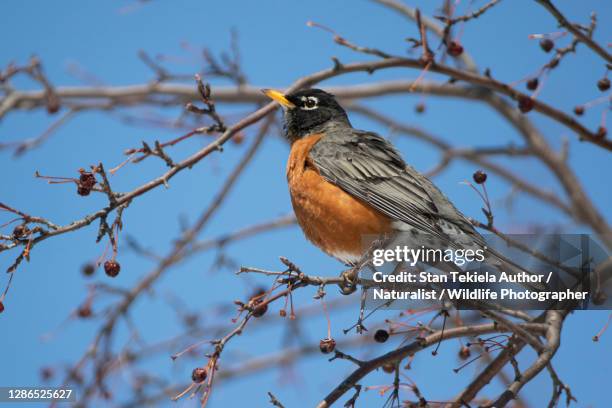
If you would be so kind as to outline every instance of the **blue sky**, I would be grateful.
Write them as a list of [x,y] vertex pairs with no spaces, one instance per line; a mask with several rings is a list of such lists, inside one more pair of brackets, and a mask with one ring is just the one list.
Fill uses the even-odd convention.
[[[217,53],[227,49],[232,28],[238,30],[243,64],[250,83],[263,87],[285,87],[301,76],[331,66],[330,56],[337,56],[344,62],[368,59],[334,44],[329,34],[306,26],[308,19],[331,27],[353,42],[401,54],[408,48],[404,38],[416,36],[414,24],[386,9],[365,1],[232,1],[218,2],[154,0],[128,13],[119,12],[129,1],[7,1],[4,5],[0,67],[13,60],[23,64],[34,52],[42,59],[45,71],[53,84],[80,85],[68,68],[75,63],[107,84],[122,85],[147,82],[153,74],[137,57],[138,50],[173,56],[168,68],[188,75],[197,71],[200,59],[180,46],[187,41],[195,50],[205,46]],[[95,226],[46,241],[34,249],[31,261],[20,266],[0,321],[0,385],[37,385],[39,367],[74,362],[87,348],[98,322],[66,322],[66,318],[87,295],[86,285],[92,281],[79,275],[80,265],[101,255],[105,245],[95,245]],[[137,146],[141,140],[165,140],[178,136],[180,131],[127,125],[108,115],[90,111],[79,115],[38,149],[18,158],[0,151],[0,201],[63,225],[105,205],[104,197],[93,195],[85,199],[75,195],[73,186],[49,185],[33,177],[35,169],[44,174],[64,176],[74,174],[78,168],[102,161],[109,167],[122,162],[124,149]],[[133,202],[124,214],[124,236],[131,235],[160,255],[168,252],[171,240],[179,235],[179,219],[193,220],[208,203],[250,142],[251,130],[244,145],[229,145],[222,155],[216,154],[172,180],[170,190],[158,189]],[[512,83],[533,72],[550,58],[527,35],[557,30],[555,20],[530,0],[505,1],[465,28],[461,41],[482,68],[491,67],[496,77]],[[171,294],[205,316],[212,306],[244,297],[259,278],[236,276],[228,269],[211,271],[216,255],[213,251],[177,266],[156,284],[155,292],[138,303],[132,314],[147,341],[160,340],[179,333],[177,317],[163,301]],[[416,116],[413,108],[420,96],[403,95],[378,99],[369,104],[406,123],[422,127],[459,146],[521,144],[520,137],[492,111],[481,103],[426,97],[427,113]],[[202,234],[203,239],[292,212],[283,173],[288,147],[276,134],[269,136],[223,208]],[[590,340],[608,318],[605,312],[577,312],[568,319],[556,364],[560,376],[571,386],[580,407],[605,407],[609,402],[608,379],[598,373],[609,369],[611,338],[607,332],[599,344]],[[285,373],[267,372],[218,386],[210,406],[234,406],[246,402],[263,407],[270,389],[288,406],[312,406],[352,368],[345,362],[329,363],[320,354],[293,369],[294,382]],[[274,269],[279,268],[278,255],[289,257],[309,273],[337,274],[342,266],[310,245],[295,227],[235,244],[225,251],[236,263]],[[576,142],[576,135],[536,113],[529,116],[555,148],[566,137],[571,141],[569,163],[581,179],[588,194],[607,219],[612,220],[609,152]],[[565,110],[600,96],[594,83],[605,73],[604,65],[588,48],[579,45],[577,54],[568,56],[548,79],[540,97]],[[448,342],[435,359],[425,353],[414,361],[410,375],[428,398],[451,398],[471,377],[477,367],[454,374],[457,346]],[[503,205],[509,185],[491,178],[489,185],[500,230],[514,231],[535,225],[560,225],[566,231],[582,231],[558,212],[520,195],[508,211]],[[247,333],[228,347],[231,363],[279,350],[287,326],[280,324]],[[470,177],[475,168],[471,164],[457,163],[435,181],[465,214],[480,217],[480,204],[472,191],[459,182]],[[562,0],[556,2],[572,21],[587,22],[590,11],[597,11],[599,20],[596,39],[604,45],[612,39],[612,9],[608,0],[574,2]],[[0,124],[0,140],[19,140],[39,134],[54,119],[42,112],[12,112]],[[165,170],[161,162],[151,160],[124,168],[111,182],[116,190],[127,191]],[[153,264],[121,247],[119,257],[123,271],[113,283],[129,287],[151,270]],[[432,168],[439,158],[434,150],[411,139],[396,139],[405,159],[422,172]],[[162,356],[145,364],[152,373],[162,373],[176,383],[188,378],[196,360],[174,363]],[[369,75],[354,74],[332,79],[321,86],[362,83],[390,79],[415,79],[418,71],[396,70]],[[532,160],[519,160],[512,169],[549,189],[560,191],[553,178]],[[525,397],[535,408],[547,403],[550,393],[549,379],[542,375],[525,389]],[[314,342],[325,336],[326,325],[320,314],[302,322],[307,339]],[[355,310],[343,310],[333,322],[334,336],[343,339],[342,330],[354,320]],[[195,138],[172,150],[173,157],[184,157],[210,140]],[[581,121],[593,129],[600,125],[602,106],[589,110]],[[354,115],[353,125],[386,134],[388,130]],[[372,390],[363,396],[364,407],[383,402]],[[391,381],[382,374],[375,374],[363,384],[374,385]],[[435,1],[410,1],[431,15]],[[16,252],[0,253],[0,265],[9,266]],[[311,292],[297,295],[301,305],[313,304]],[[112,384],[122,396],[122,376]],[[179,107],[165,111],[169,118],[178,115]],[[16,81],[19,87],[34,88],[28,81]],[[108,282],[100,271],[93,281]],[[127,336],[124,326],[115,342]],[[501,390],[497,382],[489,395]]]

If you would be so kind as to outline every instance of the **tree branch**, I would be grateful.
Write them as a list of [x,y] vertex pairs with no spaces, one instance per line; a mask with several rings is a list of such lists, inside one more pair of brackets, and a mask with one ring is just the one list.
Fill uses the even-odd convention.
[[574,24],[570,23],[567,19],[555,6],[550,0],[535,0],[540,4],[556,19],[561,27],[565,28],[573,34],[577,38],[605,60],[608,63],[612,63],[612,55],[609,53],[601,46],[588,36],[578,27]]

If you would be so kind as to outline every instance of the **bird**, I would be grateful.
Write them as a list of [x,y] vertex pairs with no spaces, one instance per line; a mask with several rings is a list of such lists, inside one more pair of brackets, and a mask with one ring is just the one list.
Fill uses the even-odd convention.
[[[281,105],[284,111],[284,134],[291,147],[286,169],[286,175],[291,201],[298,223],[307,239],[327,254],[350,266],[360,265],[369,247],[379,237],[397,234],[414,238],[412,244],[426,243],[428,247],[451,248],[486,248],[486,242],[469,221],[429,179],[404,161],[398,150],[386,139],[376,133],[353,128],[345,110],[331,93],[311,87],[286,94],[274,89],[261,89],[264,94]],[[498,253],[493,253],[500,264]]]

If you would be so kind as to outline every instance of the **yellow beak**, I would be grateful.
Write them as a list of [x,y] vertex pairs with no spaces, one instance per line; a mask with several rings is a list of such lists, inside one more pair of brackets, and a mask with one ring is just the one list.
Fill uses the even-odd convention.
[[262,89],[261,91],[268,97],[272,99],[277,102],[284,107],[291,109],[296,107],[296,105],[289,101],[284,94],[276,90],[270,89]]

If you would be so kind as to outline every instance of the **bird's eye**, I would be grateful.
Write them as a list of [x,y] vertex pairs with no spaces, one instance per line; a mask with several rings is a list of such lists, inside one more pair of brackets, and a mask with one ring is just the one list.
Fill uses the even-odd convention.
[[311,109],[315,109],[317,106],[318,102],[317,98],[313,97],[308,97],[303,99],[303,105],[304,109],[310,110]]

